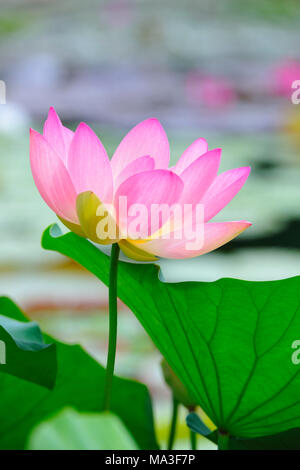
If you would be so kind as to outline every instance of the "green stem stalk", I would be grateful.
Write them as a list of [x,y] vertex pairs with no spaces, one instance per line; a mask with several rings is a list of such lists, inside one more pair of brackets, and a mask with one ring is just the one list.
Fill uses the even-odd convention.
[[103,410],[107,412],[110,408],[111,391],[114,371],[117,341],[117,280],[118,262],[120,249],[118,244],[114,243],[112,246],[110,260],[109,287],[109,335],[108,350],[106,372],[104,391]]
[[196,433],[191,430],[190,431],[190,436],[191,450],[196,450],[197,448],[197,437]]
[[229,435],[228,433],[223,431],[219,431],[218,434],[218,450],[228,450],[229,448]]
[[178,415],[178,411],[179,403],[173,395],[172,408],[172,415],[170,429],[168,442],[168,446],[167,448],[168,450],[172,450],[174,444],[175,438],[176,428]]

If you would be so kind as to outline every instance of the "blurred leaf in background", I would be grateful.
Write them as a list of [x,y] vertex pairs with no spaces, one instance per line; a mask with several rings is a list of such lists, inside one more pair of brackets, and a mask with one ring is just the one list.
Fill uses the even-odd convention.
[[79,413],[71,409],[65,409],[56,416],[38,425],[31,434],[28,447],[29,450],[137,450],[138,448],[132,437],[128,432],[121,420],[115,415],[111,413],[91,414],[93,413]]
[[[102,396],[105,373],[105,369],[90,356],[78,345],[66,345],[45,335],[45,340],[56,344],[58,369],[55,387],[50,391],[40,386],[7,374],[0,374],[1,399],[0,410],[1,429],[0,434],[0,449],[24,449],[29,435],[33,427],[65,407],[73,407],[82,412],[100,412],[102,407]],[[130,380],[114,377],[111,409],[123,422],[141,448],[157,449],[157,444],[154,431],[151,400],[147,388],[143,384]],[[4,312],[0,311],[13,320],[29,321],[13,302],[8,299],[2,299],[2,304],[5,308]]]
[[8,298],[0,297],[0,332],[1,350],[2,354],[0,368],[0,373],[7,373],[40,385],[50,389],[54,387],[57,372],[56,347],[54,344],[45,344],[41,331],[36,322],[26,322],[13,319],[5,316],[6,312],[8,313],[14,309],[14,305]]

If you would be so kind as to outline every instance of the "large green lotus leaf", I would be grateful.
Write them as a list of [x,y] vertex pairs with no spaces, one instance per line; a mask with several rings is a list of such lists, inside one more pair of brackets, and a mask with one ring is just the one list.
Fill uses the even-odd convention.
[[40,424],[34,429],[29,439],[28,449],[33,450],[137,450],[138,447],[120,419],[115,415],[111,413],[79,413],[72,409],[64,409],[59,414]]
[[53,344],[45,344],[41,331],[36,322],[26,322],[10,318],[6,316],[6,311],[9,310],[9,299],[4,298],[0,298],[0,373],[6,373],[40,385],[50,389],[54,387],[57,369],[56,352],[56,346]]
[[295,429],[291,429],[274,435],[258,437],[253,439],[239,439],[232,437],[229,442],[229,449],[232,450],[300,450],[300,428]]
[[[0,414],[0,449],[24,449],[30,432],[37,424],[66,407],[71,407],[83,412],[100,412],[102,408],[105,373],[105,369],[78,345],[67,345],[45,335],[45,340],[56,344],[58,370],[56,382],[54,388],[50,390],[11,375],[0,372],[0,387],[1,391]],[[123,422],[141,448],[157,449],[157,444],[154,431],[151,400],[146,386],[135,381],[114,377],[111,407],[111,411],[121,418]],[[6,298],[0,298],[0,312],[14,320],[29,321],[12,301]]]
[[[276,434],[249,439],[242,439],[232,436],[230,437],[228,446],[229,450],[300,450],[300,428],[292,429]],[[190,413],[186,419],[186,423],[191,430],[205,437],[217,445],[218,442],[218,431],[212,431],[207,427],[196,413]]]
[[[141,265],[119,262],[118,294],[120,298],[133,311],[177,375],[199,404],[218,427],[226,430],[233,436],[249,438],[277,433],[300,426],[300,366],[292,362],[292,343],[300,337],[300,277],[270,282],[251,282],[232,279],[222,279],[212,283],[190,282],[167,284],[158,279],[158,267],[154,265]],[[45,248],[57,251],[70,257],[93,273],[107,285],[108,282],[109,258],[88,241],[72,233],[62,234],[56,225],[45,230],[42,243]]]

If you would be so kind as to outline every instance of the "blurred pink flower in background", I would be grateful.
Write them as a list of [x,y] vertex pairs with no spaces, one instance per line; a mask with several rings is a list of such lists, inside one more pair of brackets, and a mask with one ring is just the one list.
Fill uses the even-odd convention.
[[[155,119],[148,119],[135,126],[122,140],[110,161],[105,149],[98,137],[85,123],[79,124],[75,133],[63,126],[55,110],[51,107],[44,128],[43,135],[30,129],[30,156],[32,173],[36,185],[43,199],[69,229],[99,244],[105,244],[118,242],[122,250],[128,257],[143,261],[153,260],[157,257],[178,258],[194,257],[212,251],[231,240],[251,225],[248,221],[241,221],[212,223],[208,222],[225,207],[242,188],[250,172],[250,167],[237,168],[217,175],[221,156],[221,149],[208,150],[207,142],[203,138],[199,138],[186,149],[177,163],[172,169],[168,169],[170,153],[168,139],[160,123]],[[180,230],[176,223],[169,228],[169,238],[162,238],[156,233],[148,232],[148,238],[135,240],[128,236],[122,238],[123,227],[132,217],[128,210],[127,221],[121,219],[119,208],[120,197],[127,197],[128,208],[135,204],[140,204],[149,209],[155,204],[180,205],[190,204],[193,208],[190,214],[194,230],[200,229],[195,223],[194,212],[196,204],[202,204],[204,208],[204,217],[201,221],[205,239],[199,249],[191,250],[186,248],[187,238],[173,239],[171,231]],[[97,211],[101,206],[105,211],[109,204],[115,208],[116,223],[119,230],[115,238],[102,241],[97,230],[100,219]]]
[[136,7],[135,3],[130,0],[112,0],[101,5],[100,14],[102,19],[112,27],[125,27],[130,25],[134,19]]
[[269,82],[271,92],[277,95],[286,97],[290,97],[292,93],[292,83],[296,80],[300,80],[300,61],[294,60],[287,60],[282,62],[273,68],[270,73],[270,84]]
[[202,105],[208,108],[219,109],[225,108],[233,104],[236,99],[236,94],[232,84],[231,84],[229,80],[223,77],[218,77],[210,75],[205,75],[198,71],[190,71],[186,77],[186,89],[188,100],[192,103]]

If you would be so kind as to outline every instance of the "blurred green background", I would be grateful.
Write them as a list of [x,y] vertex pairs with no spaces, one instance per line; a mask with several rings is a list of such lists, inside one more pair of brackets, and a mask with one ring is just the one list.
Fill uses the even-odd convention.
[[[34,185],[29,166],[28,127],[40,130],[50,106],[54,106],[65,124],[73,128],[83,120],[94,128],[111,155],[123,135],[138,122],[152,116],[160,119],[169,136],[173,163],[177,160],[186,146],[199,137],[206,137],[210,148],[223,148],[222,170],[247,165],[252,167],[250,178],[237,198],[218,216],[218,220],[250,220],[254,225],[239,238],[216,252],[188,261],[160,261],[165,280],[213,280],[226,276],[252,280],[276,279],[298,275],[300,271],[300,110],[291,101],[289,85],[282,91],[281,75],[300,80],[300,20],[300,12],[297,0],[206,1],[86,0],[2,0],[0,22],[0,79],[6,83],[6,104],[0,104],[0,294],[9,295],[33,318],[38,320],[44,330],[68,342],[80,342],[95,357],[104,362],[106,357],[107,317],[107,291],[96,279],[59,255],[41,250],[40,239],[43,228],[57,220],[40,197]],[[163,383],[159,365],[160,357],[131,313],[120,304],[119,352],[116,368],[118,374],[136,378],[149,386],[153,395],[160,439],[164,440],[170,412],[169,392]],[[181,449],[187,432],[182,424],[178,445]]]

